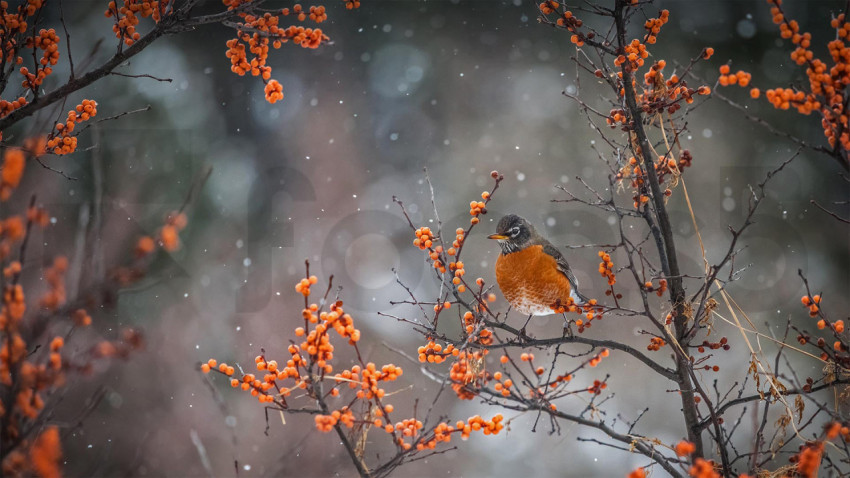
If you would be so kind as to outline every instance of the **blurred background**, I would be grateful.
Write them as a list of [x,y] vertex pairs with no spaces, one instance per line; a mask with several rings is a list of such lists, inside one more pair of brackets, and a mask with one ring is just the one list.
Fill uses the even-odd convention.
[[[366,360],[405,368],[391,401],[407,417],[416,398],[430,403],[437,388],[415,365],[381,343],[412,353],[426,341],[407,326],[377,315],[378,311],[409,317],[417,311],[388,303],[406,296],[394,282],[393,269],[422,299],[434,297],[436,284],[392,197],[403,199],[416,225],[429,225],[433,217],[423,167],[429,170],[442,220],[448,230],[468,223],[468,203],[490,186],[489,171],[497,169],[507,177],[464,252],[467,273],[493,283],[497,246],[486,238],[504,212],[525,215],[557,246],[609,243],[617,237],[613,217],[599,210],[551,201],[567,197],[556,185],[584,194],[576,176],[603,190],[608,176],[592,147],[609,154],[579,109],[561,91],[580,94],[594,107],[607,113],[606,91],[586,73],[576,82],[575,49],[566,33],[538,24],[536,4],[528,1],[364,1],[360,9],[347,11],[339,0],[326,4],[329,20],[321,26],[334,43],[312,51],[290,44],[271,53],[269,63],[286,96],[280,103],[266,104],[260,80],[233,74],[224,52],[232,31],[218,25],[159,40],[120,71],[172,79],[108,77],[76,97],[98,100],[100,117],[151,106],[151,110],[102,124],[82,137],[78,154],[50,159],[49,165],[79,179],[71,182],[51,171],[31,169],[23,186],[43,190],[56,221],[35,254],[46,258],[63,251],[93,203],[98,205],[104,264],[120,262],[139,235],[154,233],[167,212],[179,208],[194,181],[211,166],[210,180],[188,209],[189,222],[180,251],[158,256],[150,279],[121,294],[116,308],[92,316],[101,332],[133,325],[144,332],[148,349],[76,381],[52,413],[57,420],[72,420],[88,397],[103,386],[107,397],[63,443],[68,476],[208,476],[207,459],[214,476],[351,476],[355,471],[334,435],[317,433],[311,417],[268,418],[254,399],[215,376],[212,391],[197,366],[211,357],[248,367],[261,349],[283,361],[304,300],[292,287],[303,275],[305,257],[323,285],[331,274],[360,330]],[[781,335],[787,319],[814,329],[798,300],[804,291],[796,269],[802,269],[834,319],[850,310],[850,229],[808,204],[850,200],[834,160],[805,150],[773,182],[734,266],[747,268],[730,290],[755,324]],[[684,175],[710,261],[719,259],[729,246],[728,225],[741,225],[752,185],[795,152],[795,145],[750,122],[719,100],[710,100],[691,114],[683,144],[696,158]],[[790,44],[780,40],[764,1],[735,0],[710,2],[660,1],[672,13],[651,53],[667,60],[667,72],[712,45],[717,54],[694,69],[713,88],[719,64],[753,73],[752,85],[764,89],[801,83],[806,77],[789,59]],[[454,451],[400,468],[398,476],[622,476],[648,460],[576,438],[603,438],[600,434],[566,424],[554,435],[546,426],[531,432],[535,417],[504,412],[510,427],[496,437],[474,436]],[[610,375],[606,417],[632,421],[648,404],[654,404],[635,431],[673,445],[685,436],[672,384],[646,374],[623,354],[614,353],[600,366]],[[102,2],[78,1],[63,5],[78,70],[94,44],[104,42],[92,58],[95,65],[112,55],[115,41]],[[777,127],[815,144],[824,144],[819,118],[775,111],[765,100],[750,100],[747,89],[732,85],[721,91]],[[813,35],[815,55],[827,56],[826,43],[835,37],[828,20],[845,2],[790,0],[786,11]],[[669,202],[686,273],[700,274],[703,262],[684,199],[677,189]],[[714,358],[721,391],[744,378],[749,358],[739,332],[718,322],[715,337],[728,336],[733,350]],[[586,295],[602,297],[604,281],[597,273],[597,248],[564,249]],[[614,338],[643,349],[649,338],[636,333],[649,325],[636,319],[609,318],[587,331],[588,336]],[[474,400],[461,402],[448,392],[437,403],[439,413],[453,420],[498,412]],[[535,318],[527,331],[539,337],[561,334],[561,318]],[[820,377],[819,363],[794,356],[797,375]],[[746,446],[752,418],[748,412],[737,435]],[[371,451],[387,451],[384,434],[374,433]],[[208,1],[201,9],[216,11],[221,5]],[[339,345],[340,364],[349,356]],[[833,208],[847,217],[847,205]],[[642,30],[643,16],[632,26]]]

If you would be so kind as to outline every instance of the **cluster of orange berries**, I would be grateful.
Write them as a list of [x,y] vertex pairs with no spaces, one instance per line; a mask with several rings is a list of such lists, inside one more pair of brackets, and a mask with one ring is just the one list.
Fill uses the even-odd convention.
[[482,328],[475,339],[476,342],[482,345],[486,346],[494,344],[493,334],[491,330],[486,328]]
[[576,305],[573,298],[567,298],[565,304],[560,301],[551,305],[552,310],[558,314],[563,314],[569,312],[574,312],[582,315],[588,319],[586,323],[583,319],[577,319],[575,322],[578,328],[579,333],[583,333],[585,329],[591,327],[591,321],[595,319],[602,319],[603,315],[603,311],[601,307],[597,307],[597,299],[589,299],[586,304]]
[[16,110],[28,104],[28,101],[24,97],[20,97],[10,102],[11,101],[6,100],[0,100],[0,116],[6,116]]
[[730,71],[730,66],[725,64],[720,66],[719,70],[720,74],[718,81],[721,86],[728,86],[737,84],[742,87],[747,87],[751,80],[751,74],[740,70],[733,74]]
[[[46,67],[49,65],[56,65],[60,55],[58,49],[59,37],[56,32],[52,27],[51,29],[41,29],[38,34],[34,39],[28,39],[28,41],[32,41],[34,46],[43,51],[42,58],[38,61],[42,66]],[[28,43],[27,46],[32,47]]]
[[833,422],[828,424],[824,427],[827,439],[832,440],[837,438],[840,436],[846,441],[850,441],[850,427],[849,427],[838,422]]
[[696,451],[696,447],[694,443],[687,441],[683,440],[676,444],[674,448],[676,455],[680,457],[692,455]]
[[24,238],[26,230],[22,218],[19,216],[11,216],[4,220],[0,220],[0,244],[0,259],[8,258],[11,253],[13,246]]
[[545,385],[551,388],[555,388],[562,383],[566,383],[572,380],[573,377],[572,374],[566,374],[564,375],[558,375],[550,382]]
[[[486,328],[481,328],[478,332],[476,336],[472,338],[472,341],[482,345],[491,345],[493,342],[493,336],[492,331]],[[463,324],[465,332],[468,337],[474,334],[476,326],[476,320],[475,316],[472,312],[468,311],[463,314]],[[494,298],[491,293],[486,299],[492,301]],[[483,280],[479,278],[477,281],[483,284]]]
[[660,31],[661,27],[669,21],[669,11],[665,9],[661,11],[658,18],[652,18],[646,21],[644,26],[647,31],[647,34],[644,41],[649,44],[655,44],[657,40],[657,36]]
[[0,313],[0,323],[4,328],[9,327],[9,324],[14,324],[22,318],[26,310],[25,296],[21,284],[6,285],[3,296],[3,302],[4,308]]
[[494,385],[494,389],[502,394],[502,396],[506,397],[510,396],[510,389],[513,385],[513,381],[509,378],[505,378],[502,382],[503,376],[502,372],[498,371],[491,376],[496,382]]
[[645,468],[641,467],[640,467],[630,472],[630,474],[626,477],[629,478],[646,478],[646,473]]
[[648,346],[647,345],[647,350],[652,351],[658,351],[662,347],[666,345],[665,339],[658,337],[652,337]]
[[550,305],[551,309],[557,314],[561,314],[569,312],[580,312],[579,306],[576,305],[574,299],[569,297],[564,301],[559,300],[555,303]]
[[446,360],[447,356],[458,356],[461,351],[453,346],[453,344],[448,344],[444,349],[441,345],[436,343],[431,339],[427,344],[418,348],[418,358],[420,362],[426,362],[439,364]]
[[599,272],[601,276],[607,278],[608,284],[610,286],[616,284],[616,279],[615,274],[613,270],[613,263],[610,254],[603,251],[599,251],[598,255],[602,260],[599,265]]
[[[226,52],[226,56],[231,62],[231,71],[243,77],[247,71],[252,71],[251,64],[247,60],[246,49],[244,44],[240,43],[238,38],[232,38],[225,43],[228,48]],[[256,68],[257,75],[260,75],[260,69]],[[267,74],[270,76],[270,69]]]
[[[809,82],[808,92],[785,88],[779,88],[766,91],[767,98],[776,109],[788,109],[793,105],[799,113],[807,115],[814,111],[819,111],[822,116],[822,129],[831,147],[838,145],[845,150],[850,149],[850,126],[844,103],[845,89],[850,80],[850,50],[845,43],[850,37],[850,23],[845,23],[845,17],[843,13],[832,19],[831,26],[836,29],[836,38],[828,43],[828,49],[834,63],[832,67],[814,56],[811,48],[811,33],[801,32],[797,21],[788,19],[782,10],[781,1],[769,0],[773,22],[779,25],[781,37],[790,40],[796,47],[790,56],[797,65],[806,65],[806,72]],[[760,92],[754,88],[751,92],[752,98],[759,98]]]
[[45,270],[44,277],[48,285],[48,290],[43,296],[40,301],[41,307],[50,311],[54,311],[66,302],[66,293],[64,279],[68,264],[67,259],[63,256],[58,256],[54,258],[53,265]]
[[51,367],[55,370],[61,369],[62,361],[60,352],[64,344],[64,340],[61,336],[57,336],[50,342],[50,351],[49,362]]
[[633,39],[632,42],[624,47],[624,54],[619,55],[614,62],[615,66],[620,66],[624,64],[628,61],[632,71],[636,70],[640,67],[644,65],[644,60],[649,56],[649,52],[647,51],[646,46],[637,39]]
[[[324,323],[316,325],[314,329],[306,333],[306,339],[300,345],[301,350],[305,351],[318,366],[327,373],[332,373],[332,367],[327,362],[333,359],[333,354],[334,348],[330,341],[330,337],[326,334],[328,326]],[[309,309],[305,309],[304,315],[309,315],[308,321],[315,324],[316,316]],[[300,336],[304,335],[301,330],[297,330],[295,335]]]
[[37,224],[41,227],[45,227],[49,224],[50,220],[49,214],[45,208],[38,206],[34,206],[27,209],[27,221],[33,224]]
[[[313,313],[309,319],[309,323],[315,323],[319,320],[323,321],[322,324],[333,328],[341,337],[349,339],[349,344],[352,345],[360,340],[360,331],[354,327],[353,319],[350,314],[344,312],[341,300],[331,304],[329,312],[320,312],[317,319]],[[317,311],[316,304],[311,304],[309,310],[313,312]]]
[[602,359],[607,357],[611,354],[610,353],[609,349],[605,348],[599,353],[588,361],[588,363],[591,367],[595,367],[600,363]]
[[58,46],[59,38],[54,29],[47,30],[42,29],[35,38],[34,43],[31,37],[27,39],[27,47],[32,48],[37,48],[43,50],[43,56],[40,61],[41,67],[36,66],[36,73],[31,73],[27,67],[21,67],[19,71],[24,78],[22,82],[22,87],[29,89],[34,90],[41,86],[45,78],[53,72],[51,65],[56,65],[59,57]]
[[[806,295],[801,298],[802,305],[808,309],[810,317],[814,318],[820,315],[820,310],[821,296],[817,294],[813,296]],[[822,330],[829,327],[836,333],[841,335],[845,330],[845,325],[843,320],[838,320],[833,323],[823,318],[816,323],[818,329]],[[835,341],[833,347],[835,351],[846,351],[846,348],[841,341]],[[826,344],[823,338],[817,340],[818,346],[822,348]],[[807,343],[808,339],[801,335],[798,338],[801,344]],[[825,359],[824,354],[821,357]]]
[[721,475],[715,470],[715,466],[713,462],[702,458],[696,458],[689,470],[689,476],[693,478],[721,478]]
[[[836,320],[832,325],[832,327],[836,333],[842,333],[845,329],[843,320]],[[817,322],[818,329],[824,329],[827,325],[824,319],[822,319]]]
[[[434,268],[443,274],[447,271],[446,266],[441,259],[441,255],[444,251],[443,246],[434,244],[436,237],[429,227],[421,227],[415,231],[416,238],[412,241],[414,245],[423,251],[427,251]],[[452,281],[457,287],[458,292],[462,293],[466,291],[466,285],[462,284],[462,277],[465,273],[464,265],[462,261],[450,262],[448,265],[454,276]],[[462,244],[465,238],[466,233],[463,228],[457,228],[455,232],[456,236],[450,248],[445,252],[448,256],[453,257],[457,255]],[[439,310],[443,306],[437,306],[434,311]],[[484,193],[489,197],[489,193]],[[477,218],[473,217],[477,222]]]
[[[481,431],[484,435],[497,434],[503,429],[502,414],[498,414],[488,421],[477,415],[469,418],[467,422],[457,421],[454,427],[444,422],[439,423],[433,430],[433,435],[429,438],[420,438],[416,443],[416,450],[435,449],[438,443],[450,443],[452,433],[460,433],[463,440],[467,440],[472,431]],[[402,431],[402,437],[414,437],[422,427],[421,421],[410,419],[396,424],[395,431]],[[406,451],[413,446],[405,442],[403,438],[399,438],[399,443]],[[388,424],[387,429],[393,428]]]
[[72,313],[72,319],[77,326],[88,326],[92,324],[92,319],[85,309],[78,309]]
[[282,85],[276,80],[269,80],[264,89],[265,97],[267,101],[271,104],[273,104],[280,100],[284,99],[284,95],[282,89]]
[[598,380],[594,380],[593,384],[587,388],[587,392],[593,395],[597,395],[601,394],[603,390],[607,388],[607,384],[603,381]]
[[[666,67],[666,60],[659,60],[652,64],[649,70],[644,75],[644,82],[646,86],[655,90],[655,89],[662,90],[667,84],[663,82],[662,70]],[[678,77],[674,74],[668,81],[670,87],[678,82]],[[624,111],[620,110],[622,113],[624,116]]]
[[201,367],[202,372],[208,373],[217,367],[220,372],[228,376],[232,376],[235,372],[235,368],[224,363],[219,364],[215,359],[211,359],[206,363],[202,364]]
[[354,427],[354,416],[351,410],[344,406],[343,409],[334,411],[329,415],[317,415],[315,418],[315,423],[318,430],[324,432],[330,432],[336,424],[340,422],[349,428]]
[[283,31],[283,37],[281,41],[285,43],[286,39],[291,39],[294,44],[299,45],[303,48],[317,49],[323,42],[329,41],[328,37],[324,35],[321,29],[306,28],[299,26],[290,26]]
[[[418,434],[418,430],[421,430],[425,425],[419,420],[411,418],[412,419],[405,419],[395,424],[394,431],[400,432],[403,437],[412,437]],[[404,442],[402,438],[400,444]],[[410,447],[409,443],[407,448]]]
[[560,5],[557,1],[553,0],[548,0],[545,2],[541,2],[538,6],[541,12],[546,15],[551,14],[557,11]]
[[165,223],[159,232],[159,239],[160,243],[165,250],[171,252],[175,251],[180,248],[179,232],[183,230],[187,224],[187,218],[185,214],[181,212],[171,212],[166,218]]
[[481,370],[485,355],[487,355],[488,350],[481,350],[477,351],[460,351],[450,371],[450,377],[453,383],[452,388],[460,399],[467,400],[473,399],[476,394],[473,389],[478,387],[477,381],[481,379],[485,378],[485,372]]
[[[665,60],[657,60],[644,75],[645,90],[636,97],[641,109],[649,116],[665,111],[672,114],[679,110],[683,101],[689,104],[694,102],[694,95],[710,95],[711,89],[707,86],[701,86],[697,89],[689,88],[685,81],[674,75],[665,81],[662,71],[666,65]],[[624,48],[624,52],[616,58],[614,62],[616,66],[627,65],[632,72],[644,65],[644,61],[649,55],[644,43],[655,43],[656,36],[661,27],[669,18],[669,14],[665,9],[659,18],[648,20],[645,25],[648,31],[647,37],[642,44],[637,38]],[[613,127],[617,124],[624,124],[624,130],[628,131],[625,114],[621,109],[614,109],[610,114],[607,123]],[[714,52],[713,48],[705,48],[702,53],[702,57],[706,59],[711,57]],[[604,73],[598,69],[593,73],[600,78],[604,78]],[[620,97],[625,95],[624,87],[620,87]],[[622,70],[616,74],[622,80]],[[635,83],[634,77],[632,81],[633,87]]]
[[471,335],[474,331],[475,325],[475,315],[470,311],[466,311],[463,316],[464,325],[464,329],[467,335]]
[[[496,434],[503,429],[503,417],[501,414],[497,414],[489,421],[485,420],[481,417],[477,415],[469,418],[467,422],[470,429],[476,431],[481,430],[483,434],[487,435],[492,434]],[[469,434],[466,430],[466,426],[464,426],[464,431],[467,437]]]
[[799,113],[807,115],[820,107],[820,103],[815,100],[813,96],[808,95],[804,92],[790,88],[777,88],[770,89],[765,92],[766,99],[777,109],[788,109],[793,105]]
[[422,250],[430,249],[432,247],[433,243],[434,236],[429,227],[421,227],[415,231],[416,239],[412,240],[414,245]]
[[97,103],[93,100],[84,99],[74,110],[69,111],[66,122],[56,124],[56,133],[52,133],[48,139],[47,144],[47,148],[51,149],[56,155],[63,155],[72,153],[76,150],[77,144],[77,137],[70,134],[74,131],[76,123],[85,121],[97,115]]
[[[671,157],[672,152],[660,157],[654,163],[654,168],[659,179],[659,183],[663,183],[667,175],[671,175],[675,177],[681,174],[682,171],[679,166],[679,162],[675,158]],[[663,193],[666,198],[672,195],[672,191],[668,187]]]
[[[470,221],[473,225],[479,222],[478,216],[482,214],[486,214],[486,203],[483,201],[470,201],[470,209],[469,213],[472,217]],[[489,197],[489,193],[485,191],[482,195],[482,198],[486,201]]]
[[[649,201],[650,197],[640,191],[645,191],[645,176],[641,165],[635,157],[630,157],[617,174],[617,180],[629,179],[631,188],[636,192],[633,197],[634,203],[634,207],[638,208]],[[667,175],[671,175],[675,177],[681,174],[686,168],[691,166],[693,158],[690,150],[683,150],[678,161],[666,155],[660,156],[653,164],[660,183],[662,184]],[[663,193],[666,198],[672,195],[672,191],[668,187]]]
[[817,477],[824,451],[824,442],[819,441],[813,442],[802,445],[799,453],[791,457],[790,461],[796,464],[796,473],[800,476],[807,478],[813,478]]
[[[798,47],[791,54],[791,59],[795,61],[798,65],[802,65],[813,60],[813,52],[807,49],[811,46],[811,34],[807,33],[799,34],[800,28],[798,22],[794,20],[787,21],[780,7],[781,2],[776,2],[768,0],[768,4],[775,4],[771,9],[771,13],[774,23],[779,25],[780,29],[780,34],[783,39],[789,39]],[[836,19],[832,22],[834,28],[838,28],[841,21]],[[843,38],[846,35],[838,35]]]
[[311,6],[309,12],[309,18],[317,23],[321,23],[327,19],[327,15],[325,11],[326,10],[324,6]]
[[311,292],[310,290],[310,286],[315,284],[318,282],[318,278],[315,276],[311,276],[308,278],[304,278],[295,285],[295,290],[305,296],[309,296]]
[[[572,33],[570,41],[578,47],[584,46],[586,39],[592,39],[595,35],[592,31],[585,34],[579,31],[583,24],[581,20],[574,16],[571,11],[566,10],[556,19],[555,24],[557,27],[565,29]],[[560,6],[558,2],[553,0],[548,0],[539,4],[538,7],[543,15],[549,15],[557,12]]]
[[155,251],[157,244],[161,245],[165,250],[171,252],[179,249],[180,245],[179,232],[185,228],[187,224],[187,218],[185,214],[181,212],[176,211],[169,214],[166,218],[164,226],[158,231],[158,241],[149,236],[143,236],[138,239],[135,248],[135,256],[140,259],[146,257]]
[[4,153],[3,167],[0,173],[0,200],[4,201],[8,199],[13,191],[19,184],[23,174],[25,166],[25,154],[21,149],[15,148],[8,148]]
[[169,2],[156,0],[124,0],[123,5],[119,8],[115,1],[110,1],[104,14],[108,18],[114,17],[116,20],[113,26],[113,30],[117,38],[121,39],[128,47],[141,38],[141,34],[135,30],[140,21],[138,16],[145,18],[151,17],[157,23],[165,13]]
[[[317,324],[309,332],[301,327],[295,328],[295,335],[306,339],[297,345],[292,344],[287,349],[291,356],[284,366],[279,365],[277,361],[269,360],[263,355],[257,356],[255,360],[257,370],[265,373],[261,379],[251,374],[244,374],[241,379],[231,378],[231,386],[248,391],[262,403],[270,403],[275,401],[275,397],[279,397],[283,400],[290,395],[292,390],[297,388],[306,389],[313,379],[302,375],[299,369],[315,365],[322,375],[333,373],[333,368],[330,362],[333,358],[334,348],[327,333],[332,328],[341,336],[349,339],[349,344],[354,345],[360,338],[360,331],[354,328],[353,321],[350,315],[344,312],[341,300],[330,305],[329,311],[319,311],[318,304],[311,304],[301,312],[306,324]],[[379,370],[374,363],[369,363],[363,368],[357,365],[334,376],[336,383],[348,382],[351,389],[358,389],[355,396],[359,399],[379,399],[385,395],[385,391],[378,384],[383,381],[393,381],[403,374],[402,369],[392,364],[385,365]],[[213,358],[201,366],[202,372],[207,373],[215,369],[230,378],[236,371],[225,363],[218,364]],[[293,378],[296,382],[292,387],[286,388],[280,386],[277,381]],[[339,391],[336,386],[328,393],[332,396],[339,396]],[[333,427],[335,423],[323,418],[321,424]],[[309,356],[309,361],[301,354],[302,350]],[[276,396],[269,392],[273,389],[277,391]],[[307,279],[308,287],[311,280]]]
[[[318,28],[306,28],[302,26],[292,25],[284,28],[280,26],[281,17],[292,15],[302,22],[308,18],[317,23],[321,23],[328,19],[324,6],[311,6],[307,13],[299,3],[290,8],[284,8],[276,12],[266,12],[261,15],[254,15],[243,10],[237,14],[242,20],[237,31],[237,36],[226,42],[227,49],[226,56],[231,60],[231,70],[241,76],[250,72],[252,76],[260,76],[266,84],[264,90],[265,98],[270,104],[284,99],[282,87],[278,81],[271,79],[272,69],[267,64],[270,46],[276,50],[289,41],[304,48],[314,49],[330,39]],[[229,10],[233,10],[253,0],[222,0]],[[347,8],[355,8],[351,4],[347,4]],[[248,51],[253,57],[248,60]]]
[[649,292],[655,292],[657,296],[661,297],[668,287],[668,283],[666,279],[660,279],[658,287],[654,287],[651,281],[647,281],[644,285],[645,290]]
[[[356,393],[357,399],[372,399],[376,397],[380,399],[385,396],[385,390],[379,387],[379,382],[384,381],[393,381],[403,374],[403,369],[392,364],[384,365],[379,371],[374,363],[369,362],[364,369],[359,365],[354,365],[348,370],[344,370],[340,373],[334,374],[335,383],[348,382],[349,389],[359,389]],[[335,396],[338,395],[338,389],[333,389],[331,393]]]
[[[14,333],[3,345],[0,349],[0,383],[8,386],[12,384],[11,370],[13,365],[19,363],[27,352],[25,343],[19,334]],[[3,409],[0,409],[1,414]]]
[[[452,244],[452,247],[448,249],[447,254],[450,256],[454,256],[456,253],[458,248],[460,248],[465,238],[465,232],[463,228],[457,228],[455,232],[456,232],[456,237]],[[488,198],[490,193],[482,192],[482,198],[486,194]]]
[[606,122],[611,128],[615,128],[619,124],[626,124],[627,118],[624,110],[620,108],[615,108],[610,110],[608,118],[606,116]]
[[466,286],[460,282],[462,282],[462,276],[465,275],[464,263],[460,261],[455,262],[449,262],[449,270],[452,270],[454,274],[454,278],[452,280],[453,284],[457,286],[458,292],[462,293],[466,291]]
[[816,317],[819,312],[819,305],[821,301],[821,295],[817,294],[811,297],[807,295],[801,298],[801,302],[803,306],[808,308],[810,317]]
[[20,261],[11,261],[7,267],[3,269],[3,274],[5,278],[14,280],[14,279],[21,271],[22,267]]
[[[9,11],[9,6],[7,1],[0,3],[0,26],[6,31],[10,33],[24,33],[27,28],[26,18],[22,13],[22,8],[18,7],[13,11]],[[33,16],[37,8],[41,8],[43,2],[40,0],[29,0],[25,10],[27,16]]]
[[[19,284],[8,283],[4,288],[0,313],[0,327],[6,332],[0,352],[0,383],[11,388],[13,384],[13,370],[15,370],[15,390],[10,409],[0,405],[0,417],[11,417],[4,430],[12,436],[18,436],[24,426],[23,419],[32,420],[38,417],[45,405],[42,395],[43,391],[63,384],[65,380],[61,352],[65,344],[64,337],[56,336],[50,340],[47,354],[43,363],[37,363],[29,357],[36,355],[27,351],[27,345],[20,333],[20,323],[27,308],[23,287]],[[45,278],[52,288],[63,290],[56,293],[57,300],[64,300],[64,287],[61,276],[68,263],[62,258],[57,258],[52,267],[45,271]],[[38,450],[43,435],[37,438],[35,444],[22,443],[21,448],[29,448],[29,461],[22,470],[27,470],[33,467],[36,471],[47,468],[46,463],[34,463],[45,458],[36,456],[46,450]],[[8,473],[11,468],[18,469],[21,450],[16,450],[3,461],[3,470]],[[12,260],[2,273],[8,278],[17,277],[21,269],[21,262]]]
[[385,390],[379,387],[379,381],[394,381],[403,374],[403,369],[392,364],[384,365],[379,372],[371,361],[361,372],[362,380],[361,388],[356,395],[359,399],[383,398],[385,394]]
[[728,343],[728,339],[722,336],[718,342],[709,342],[708,340],[704,340],[702,344],[698,348],[698,353],[704,353],[707,348],[711,350],[717,350],[722,348],[725,351],[729,351],[731,347]]

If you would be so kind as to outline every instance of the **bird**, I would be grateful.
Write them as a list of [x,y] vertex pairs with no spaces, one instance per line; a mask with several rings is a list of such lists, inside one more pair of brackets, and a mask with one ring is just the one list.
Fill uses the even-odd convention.
[[500,289],[514,310],[532,317],[553,314],[558,305],[566,306],[570,297],[576,305],[586,304],[589,300],[577,290],[578,283],[566,259],[560,251],[538,232],[530,222],[515,214],[508,214],[500,219],[496,228],[496,233],[487,237],[498,241],[501,251],[495,266],[496,279]]

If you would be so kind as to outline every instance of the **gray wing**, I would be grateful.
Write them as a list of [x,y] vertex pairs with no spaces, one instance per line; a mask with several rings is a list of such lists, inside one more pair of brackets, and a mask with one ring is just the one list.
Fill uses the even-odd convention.
[[578,292],[578,282],[571,269],[566,259],[558,249],[550,243],[546,243],[543,248],[543,251],[547,254],[553,257],[556,261],[559,271],[567,277],[571,286],[571,290],[575,295],[574,300],[579,304],[587,302],[587,298]]

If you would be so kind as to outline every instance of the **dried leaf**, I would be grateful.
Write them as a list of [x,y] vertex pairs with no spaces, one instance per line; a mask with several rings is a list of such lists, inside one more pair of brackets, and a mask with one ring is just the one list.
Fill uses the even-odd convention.
[[798,423],[802,422],[803,418],[803,413],[805,409],[805,404],[801,396],[797,395],[795,398],[794,406],[796,411],[798,415]]

